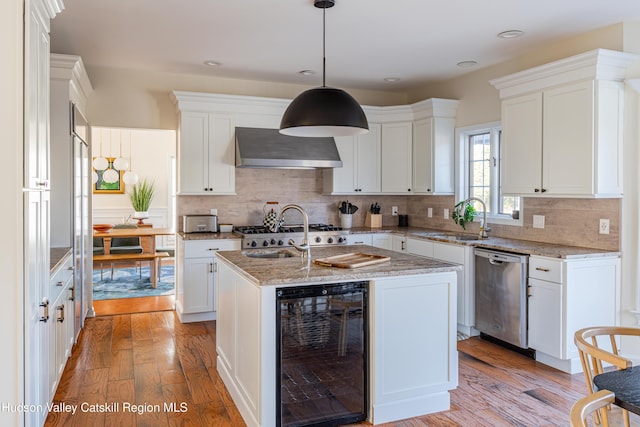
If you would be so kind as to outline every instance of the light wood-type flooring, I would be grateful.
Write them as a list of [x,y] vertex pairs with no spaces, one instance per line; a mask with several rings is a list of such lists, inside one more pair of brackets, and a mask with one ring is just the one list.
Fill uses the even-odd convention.
[[[45,426],[70,426],[93,427],[114,426],[131,427],[154,426],[241,426],[245,425],[216,371],[215,322],[181,324],[173,311],[154,312],[95,317],[88,319],[67,365],[54,399],[55,403],[83,405],[75,415],[65,412],[51,412]],[[401,427],[447,426],[569,426],[568,415],[572,403],[587,392],[582,374],[569,375],[545,366],[518,354],[476,337],[459,342],[459,387],[451,393],[451,410],[385,425]],[[175,412],[166,410],[165,404],[176,403]],[[614,421],[620,421],[619,409],[614,408]],[[632,424],[640,425],[636,416],[632,416]],[[90,413],[90,409],[111,411]],[[137,408],[130,405],[144,405]]]

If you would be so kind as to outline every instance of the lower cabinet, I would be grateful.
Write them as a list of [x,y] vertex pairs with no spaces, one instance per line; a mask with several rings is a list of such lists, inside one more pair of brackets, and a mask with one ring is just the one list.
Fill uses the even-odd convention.
[[475,321],[475,296],[474,273],[474,250],[473,246],[442,243],[428,240],[408,237],[406,241],[406,252],[410,254],[432,258],[447,262],[463,265],[462,271],[458,272],[457,283],[457,330],[467,335],[474,335],[478,333],[473,328]]
[[216,291],[216,275],[217,265],[216,252],[224,250],[240,250],[240,239],[192,240],[186,240],[179,236],[176,251],[177,260],[176,267],[176,311],[181,322],[185,323],[199,321],[212,320],[216,319],[216,303],[215,299]]
[[385,233],[381,233],[377,234],[374,234],[372,238],[372,246],[384,249],[391,250],[393,249],[393,243],[391,234]]
[[49,306],[49,317],[47,321],[49,338],[48,356],[49,360],[49,394],[51,400],[54,396],[67,361],[71,354],[74,338],[74,323],[75,319],[74,312],[73,289],[73,260],[70,254],[52,273],[50,279],[50,289],[53,302]]
[[597,325],[620,325],[620,260],[619,256],[578,259],[562,259],[531,256],[529,263],[529,290],[528,335],[529,347],[536,350],[536,360],[568,373],[576,373],[582,370],[578,352],[574,342],[574,335],[577,330],[585,327]]

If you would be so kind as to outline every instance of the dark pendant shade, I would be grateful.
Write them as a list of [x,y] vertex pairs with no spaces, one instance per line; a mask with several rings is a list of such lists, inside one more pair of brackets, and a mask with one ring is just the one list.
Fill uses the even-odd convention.
[[303,137],[324,137],[357,135],[368,132],[368,122],[362,109],[355,99],[343,90],[322,86],[305,91],[296,97],[287,108],[281,120],[280,133],[287,135]]

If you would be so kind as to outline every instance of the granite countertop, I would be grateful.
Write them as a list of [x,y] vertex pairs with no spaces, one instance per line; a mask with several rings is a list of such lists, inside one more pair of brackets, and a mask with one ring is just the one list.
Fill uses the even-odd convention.
[[[473,234],[414,227],[405,227],[391,226],[380,228],[356,227],[349,229],[350,234],[388,233],[401,234],[405,236],[461,245],[479,247],[522,254],[543,256],[564,259],[572,259],[620,255],[621,252],[597,249],[532,241],[489,236],[489,238],[480,240],[459,240],[455,238],[460,235],[471,236]],[[185,240],[241,239],[241,235],[232,232],[224,233],[191,233],[177,232]]]
[[387,233],[402,234],[408,237],[418,238],[442,242],[511,252],[528,255],[534,255],[565,259],[576,259],[620,255],[620,252],[607,250],[555,244],[490,236],[486,239],[476,240],[458,240],[456,236],[473,236],[473,234],[411,227],[401,227],[393,226],[380,229],[374,229],[361,227],[349,229],[351,234],[375,233]]
[[50,248],[50,272],[55,271],[68,255],[72,255],[71,254],[72,247],[61,247],[57,248]]
[[254,249],[247,251],[222,251],[217,253],[218,258],[226,260],[235,266],[237,270],[254,283],[262,286],[275,285],[323,283],[360,280],[370,280],[375,278],[414,275],[461,270],[461,266],[427,258],[422,258],[364,245],[352,245],[348,246],[311,247],[311,259],[315,259],[356,252],[390,257],[390,261],[383,263],[351,269],[320,266],[302,259],[299,252],[294,249],[279,249],[291,252],[295,256],[288,258],[254,258],[244,255],[248,253],[254,253],[280,251],[277,249]]

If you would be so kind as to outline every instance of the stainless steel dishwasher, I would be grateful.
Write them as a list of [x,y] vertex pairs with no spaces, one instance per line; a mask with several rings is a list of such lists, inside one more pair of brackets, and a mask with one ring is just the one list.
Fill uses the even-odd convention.
[[527,290],[528,256],[476,248],[475,253],[475,328],[482,333],[521,348],[527,349]]

